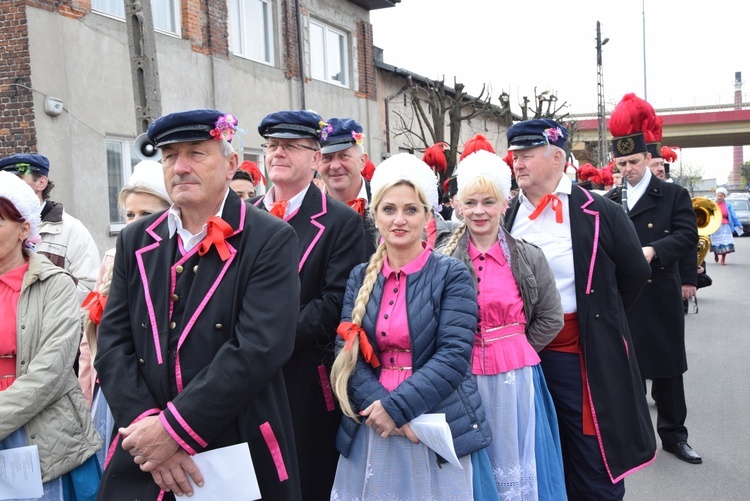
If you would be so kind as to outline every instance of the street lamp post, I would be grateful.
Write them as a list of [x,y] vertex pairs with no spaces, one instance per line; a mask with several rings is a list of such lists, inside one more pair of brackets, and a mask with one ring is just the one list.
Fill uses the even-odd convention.
[[598,145],[597,149],[598,155],[598,167],[604,167],[607,163],[606,145],[605,118],[606,113],[605,106],[603,88],[602,48],[609,41],[609,37],[602,40],[601,33],[600,22],[597,20],[596,35],[597,67],[598,84],[597,82],[598,98]]

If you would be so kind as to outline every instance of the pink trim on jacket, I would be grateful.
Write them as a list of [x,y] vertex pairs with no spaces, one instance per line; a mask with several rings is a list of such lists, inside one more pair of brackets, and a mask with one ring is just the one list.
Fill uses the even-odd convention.
[[172,427],[162,412],[159,416],[161,422],[165,429],[180,446],[187,452],[191,455],[195,455],[196,451],[179,436]]
[[177,409],[172,402],[168,402],[167,406],[173,416],[183,428],[200,446],[205,448],[208,445],[206,441],[199,436],[188,424],[181,415]]
[[326,366],[323,364],[318,365],[318,370],[327,410],[332,413],[335,409],[334,397],[327,372]]
[[[227,242],[231,255],[225,262],[222,269],[206,295],[195,310],[189,321],[185,326],[181,334],[177,345],[175,366],[177,389],[180,393],[184,388],[182,380],[181,369],[179,361],[179,351],[189,333],[200,315],[215,292],[236,256],[237,250]],[[189,258],[193,251],[197,251],[199,247],[197,245],[184,259]]]
[[[118,432],[113,438],[108,450],[107,454],[105,458],[104,468],[105,470],[110,461],[116,450],[117,444],[121,437],[121,434]],[[131,425],[143,419],[148,416],[157,414],[161,411],[157,408],[152,408],[145,411],[138,416],[130,423]]]
[[[175,372],[177,389],[180,393],[184,388],[180,362],[179,351],[191,329],[215,292],[236,256],[237,251],[232,245],[227,242],[227,247],[232,255],[225,261],[221,271],[204,298],[198,306],[183,330],[178,341],[175,359]],[[244,222],[247,208],[243,202],[240,207],[240,223],[235,231],[226,238],[231,238],[244,230]],[[195,246],[190,252],[182,257],[175,265],[180,264],[187,261],[193,254],[199,250],[199,246]],[[176,279],[173,272],[172,284],[169,288],[173,294],[176,286]],[[170,320],[171,316],[172,302],[170,302]]]
[[150,294],[150,289],[144,264],[142,255],[147,252],[159,247],[162,238],[153,231],[155,227],[159,225],[168,215],[168,211],[166,211],[149,226],[145,231],[155,239],[154,243],[135,251],[135,254],[141,278],[144,288],[145,299],[150,321],[158,365],[161,365],[163,362],[160,345],[158,329],[153,303]]
[[266,422],[260,425],[260,430],[265,440],[274,461],[279,479],[279,481],[284,481],[288,479],[288,475],[280,448],[277,440],[269,422]]
[[325,194],[321,192],[321,203],[322,207],[320,212],[310,217],[310,223],[318,228],[318,232],[306,250],[299,263],[298,272],[301,270],[308,257],[319,240],[326,228],[325,226],[315,220],[327,213],[327,198]]
[[587,190],[580,188],[588,199],[586,203],[580,206],[584,213],[595,216],[594,237],[592,255],[588,276],[586,291],[586,295],[590,294],[593,277],[598,246],[598,241],[600,230],[600,219],[599,212],[585,209],[587,206],[594,202],[593,198]]

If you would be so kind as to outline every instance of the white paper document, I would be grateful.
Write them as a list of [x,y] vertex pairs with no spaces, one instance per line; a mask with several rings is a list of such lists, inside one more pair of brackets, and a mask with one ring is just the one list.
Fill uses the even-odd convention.
[[409,423],[411,429],[420,441],[439,455],[451,464],[461,469],[463,469],[456,455],[451,432],[449,426],[446,421],[444,413],[428,413],[417,417]]
[[198,487],[190,480],[194,493],[190,501],[213,501],[218,500],[251,501],[261,498],[259,487],[252,460],[247,442],[196,454],[192,458],[204,478],[204,487]]
[[0,451],[0,500],[24,498],[40,498],[43,494],[43,490],[37,445],[33,445]]

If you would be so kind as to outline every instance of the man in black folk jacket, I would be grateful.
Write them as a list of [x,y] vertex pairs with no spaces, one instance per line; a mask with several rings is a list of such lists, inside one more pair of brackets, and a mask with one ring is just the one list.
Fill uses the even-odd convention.
[[624,495],[624,477],[651,462],[656,454],[655,439],[625,313],[631,307],[648,277],[649,269],[632,226],[619,206],[572,183],[564,173],[567,130],[554,120],[541,119],[516,123],[507,132],[509,147],[513,152],[516,179],[521,191],[512,201],[505,217],[506,226],[513,236],[534,243],[542,249],[552,268],[565,312],[565,326],[555,339],[539,353],[544,374],[557,411],[568,499],[620,500]]
[[259,134],[265,138],[265,162],[267,174],[273,186],[265,196],[251,202],[286,221],[296,231],[300,252],[298,267],[300,284],[300,308],[293,354],[283,371],[289,397],[300,469],[303,499],[308,500],[329,499],[338,460],[335,438],[342,415],[330,386],[329,376],[334,357],[334,345],[348,275],[356,265],[366,260],[364,231],[361,217],[349,207],[322,192],[312,181],[315,167],[321,160],[319,139],[333,130],[311,111],[282,111],[267,115],[259,126]]
[[173,494],[192,493],[186,474],[198,481],[202,478],[190,456],[198,452],[248,442],[263,499],[302,499],[289,405],[281,369],[292,355],[298,307],[297,246],[293,229],[278,219],[245,203],[228,187],[239,158],[229,142],[236,127],[234,116],[209,109],[170,114],[155,121],[148,129],[148,143],[162,150],[165,184],[174,203],[171,209],[127,226],[118,238],[111,292],[100,327],[98,352],[95,364],[101,384],[119,430],[112,447],[113,454],[104,473],[98,500],[173,499]]

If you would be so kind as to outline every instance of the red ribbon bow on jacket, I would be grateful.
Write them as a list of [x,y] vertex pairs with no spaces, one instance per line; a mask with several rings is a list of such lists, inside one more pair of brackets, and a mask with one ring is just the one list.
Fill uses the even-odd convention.
[[357,198],[347,202],[347,205],[356,211],[360,216],[364,218],[367,203],[366,199],[361,198]]
[[229,258],[231,254],[225,240],[229,236],[233,233],[233,228],[226,222],[222,219],[216,216],[212,216],[207,223],[207,233],[203,240],[199,243],[199,255],[202,256],[208,252],[213,244],[215,246],[222,260],[225,261]]
[[286,200],[282,200],[273,204],[273,205],[269,212],[273,215],[281,219],[284,219],[285,211],[286,213],[287,202]]
[[103,296],[99,291],[91,291],[87,296],[82,304],[83,309],[88,309],[90,320],[96,325],[100,325],[101,320],[107,301],[107,296]]
[[378,368],[380,364],[365,332],[360,326],[351,322],[341,322],[337,329],[337,334],[346,341],[344,349],[345,351],[349,351],[351,349],[354,339],[359,337],[360,351],[365,361],[371,364],[373,368]]
[[540,200],[536,208],[529,217],[529,219],[534,220],[538,218],[547,205],[551,202],[551,206],[555,213],[556,223],[561,224],[563,221],[563,209],[561,200],[555,195],[550,193],[543,196]]

